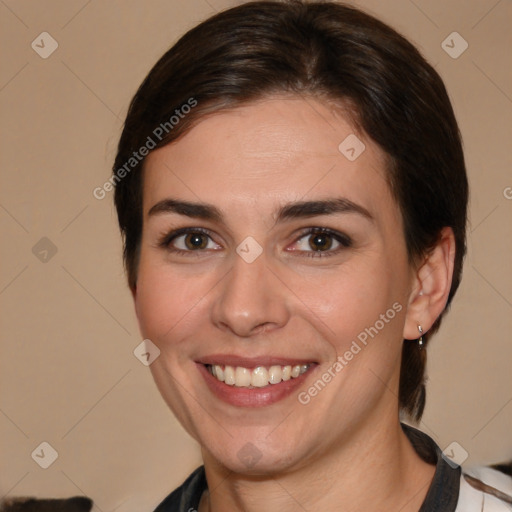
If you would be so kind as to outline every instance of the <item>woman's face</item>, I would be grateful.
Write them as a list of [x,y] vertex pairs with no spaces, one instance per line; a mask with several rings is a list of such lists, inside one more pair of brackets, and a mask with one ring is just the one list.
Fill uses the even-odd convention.
[[312,99],[274,97],[207,117],[178,141],[150,153],[144,166],[143,231],[135,303],[142,334],[160,348],[160,355],[150,367],[159,390],[184,427],[203,446],[205,457],[213,457],[234,471],[268,473],[297,468],[329,454],[386,422],[396,421],[400,355],[413,273],[408,263],[400,211],[389,190],[382,151],[373,142],[356,131],[340,113]]

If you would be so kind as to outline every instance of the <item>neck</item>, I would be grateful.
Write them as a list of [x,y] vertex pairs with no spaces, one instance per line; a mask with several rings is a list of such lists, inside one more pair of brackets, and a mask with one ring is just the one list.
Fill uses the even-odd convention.
[[243,510],[247,512],[284,512],[300,510],[331,510],[356,512],[363,511],[400,510],[404,512],[417,512],[423,502],[436,469],[422,460],[417,454],[403,432],[397,417],[392,421],[387,417],[379,424],[366,422],[367,428],[358,426],[350,436],[328,453],[324,453],[298,468],[284,473],[266,476],[250,476],[231,472],[203,450],[203,455],[209,491],[203,497],[198,512],[219,512],[225,510]]

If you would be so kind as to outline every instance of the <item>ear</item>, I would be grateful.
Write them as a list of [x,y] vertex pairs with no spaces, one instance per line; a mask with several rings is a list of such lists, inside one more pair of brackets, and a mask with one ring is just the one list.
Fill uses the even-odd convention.
[[435,246],[413,273],[412,289],[409,298],[403,335],[404,339],[414,340],[420,337],[418,326],[422,326],[423,334],[428,331],[445,308],[451,287],[455,254],[455,242],[453,230],[446,226],[441,232],[439,240]]

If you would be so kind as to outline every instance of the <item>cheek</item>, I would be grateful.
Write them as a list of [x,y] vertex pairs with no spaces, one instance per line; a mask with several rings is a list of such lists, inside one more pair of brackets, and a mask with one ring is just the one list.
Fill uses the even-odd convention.
[[192,273],[185,268],[171,267],[165,263],[149,257],[141,260],[137,284],[137,292],[135,298],[135,308],[141,333],[145,338],[149,338],[163,350],[176,350],[181,346],[180,342],[195,336],[197,332],[204,329],[210,317],[211,297],[219,277],[212,269],[204,269],[199,273]]
[[187,282],[176,275],[171,275],[157,265],[146,265],[142,264],[139,272],[137,284],[137,292],[135,298],[135,308],[141,331],[144,336],[156,342],[162,340],[180,321],[190,308],[191,296],[193,292]]
[[334,272],[324,275],[319,274],[316,278],[303,282],[296,295],[303,298],[306,305],[333,330],[335,334],[354,332],[374,322],[396,301],[400,294],[386,266],[375,265],[373,261],[365,264],[352,264],[341,267]]
[[[348,266],[323,283],[325,293],[310,294],[308,304],[327,327],[323,329],[325,333],[325,338],[332,347],[332,354],[336,357],[342,356],[350,365],[349,374],[354,375],[353,370],[360,368],[372,368],[377,375],[386,374],[393,369],[401,349],[401,344],[405,310],[404,292],[399,273],[393,271],[393,267],[388,263],[379,264],[374,261],[364,265]],[[359,377],[372,375],[366,370]]]

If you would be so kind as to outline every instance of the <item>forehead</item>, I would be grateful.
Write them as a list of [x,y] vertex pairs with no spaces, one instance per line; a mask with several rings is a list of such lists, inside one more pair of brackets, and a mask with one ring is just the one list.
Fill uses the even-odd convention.
[[207,116],[186,134],[174,142],[151,153],[146,159],[144,174],[144,210],[146,214],[153,204],[169,195],[192,201],[199,200],[224,207],[256,204],[261,208],[285,202],[312,199],[324,196],[343,195],[356,202],[367,203],[392,202],[386,177],[385,156],[381,149],[367,137],[355,129],[342,109],[312,98],[276,97],[263,100]]

